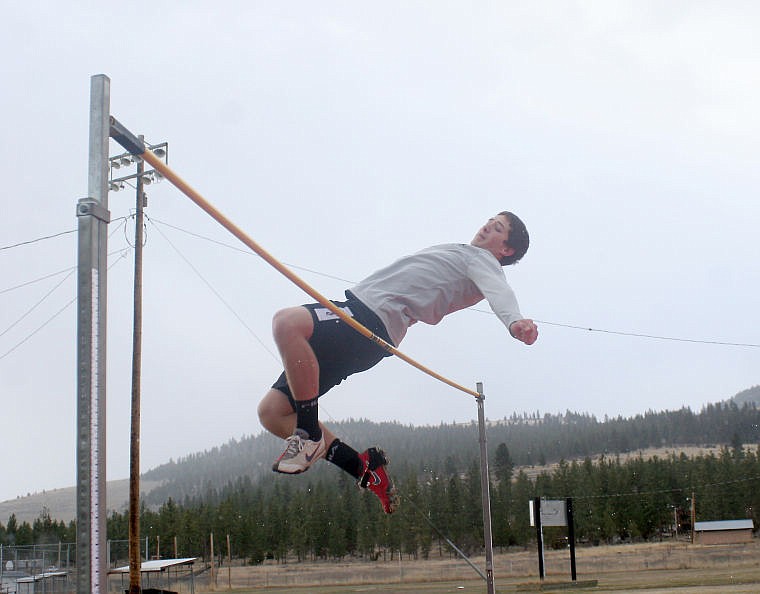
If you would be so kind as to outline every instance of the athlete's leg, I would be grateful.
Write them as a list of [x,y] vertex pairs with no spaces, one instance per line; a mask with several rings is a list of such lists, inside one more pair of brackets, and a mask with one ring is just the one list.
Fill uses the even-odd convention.
[[[392,481],[386,473],[384,467],[387,463],[383,452],[372,448],[360,454],[350,446],[339,439],[328,429],[320,423],[327,449],[325,459],[357,479],[359,485],[370,490],[378,496],[386,513],[393,513],[398,505],[398,497]],[[283,439],[288,439],[296,430],[296,414],[286,395],[278,389],[271,388],[258,404],[258,416],[263,427],[271,433]]]
[[[296,415],[286,395],[279,390],[273,388],[269,390],[259,403],[258,408],[258,413],[259,419],[263,427],[271,433],[285,440],[294,433],[296,428]],[[328,444],[335,440],[335,435],[320,422],[320,426],[325,437],[325,443]]]
[[306,471],[315,461],[324,456],[326,445],[318,419],[319,365],[314,351],[308,341],[314,330],[314,324],[311,313],[305,307],[294,307],[279,311],[273,318],[273,335],[281,355],[289,388],[293,397],[294,421],[288,422],[283,419],[271,422],[273,427],[279,434],[283,434],[288,427],[292,426],[292,430],[288,433],[286,449],[273,465],[273,470],[284,473],[295,474]]
[[304,307],[298,306],[279,311],[274,316],[272,326],[274,339],[280,353],[291,392],[295,401],[310,400],[317,396],[319,388],[319,366],[313,350],[308,341],[314,331],[314,324],[311,313]]
[[273,330],[274,338],[282,357],[289,388],[295,402],[297,428],[303,430],[311,440],[317,441],[322,437],[318,420],[318,401],[320,370],[317,357],[309,341],[314,331],[314,323],[311,312],[303,306],[282,310],[276,314],[273,320]]
[[[397,505],[396,491],[384,470],[387,460],[381,450],[372,448],[361,454],[338,439],[317,420],[317,400],[320,389],[320,371],[319,364],[310,340],[315,329],[312,311],[302,306],[280,310],[273,319],[273,334],[285,367],[286,387],[281,378],[264,397],[258,407],[259,418],[265,429],[289,442],[285,452],[274,464],[273,469],[280,472],[299,473],[307,469],[315,458],[308,453],[316,444],[313,440],[319,440],[322,449],[327,446],[326,459],[356,478],[362,487],[371,489],[380,498],[386,513],[392,513]],[[384,357],[382,352],[367,352],[368,343],[348,329],[348,336],[340,334],[342,326],[329,326],[339,332],[330,336],[331,348],[342,348],[356,355],[358,348],[363,354],[359,359],[361,363],[346,374],[371,368]],[[335,375],[334,361],[325,369],[329,377],[341,382],[343,368]],[[290,390],[292,401],[277,387]],[[324,345],[325,335],[315,343]],[[357,337],[362,341],[355,344]]]

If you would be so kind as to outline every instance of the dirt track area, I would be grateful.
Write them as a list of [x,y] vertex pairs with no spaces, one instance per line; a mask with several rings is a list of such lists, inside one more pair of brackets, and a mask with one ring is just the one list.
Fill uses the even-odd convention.
[[[578,582],[596,581],[596,585],[570,587],[569,550],[545,552],[546,577],[542,585],[538,577],[536,550],[521,550],[499,553],[494,558],[494,574],[497,593],[528,591],[646,593],[716,594],[721,593],[741,594],[760,593],[760,541],[740,545],[695,545],[677,542],[578,548],[576,554]],[[196,580],[196,592],[202,594],[213,591],[268,594],[301,593],[317,594],[370,593],[397,594],[447,592],[486,593],[486,583],[467,563],[457,558],[417,561],[405,558],[371,563],[355,561],[291,563],[217,569],[216,588],[211,589],[203,577]],[[481,568],[485,566],[484,557],[470,559]]]

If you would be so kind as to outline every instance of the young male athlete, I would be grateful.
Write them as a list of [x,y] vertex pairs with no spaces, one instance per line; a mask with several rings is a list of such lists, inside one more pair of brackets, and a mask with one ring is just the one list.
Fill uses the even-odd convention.
[[[382,450],[373,446],[360,453],[334,436],[318,419],[318,398],[350,375],[370,368],[391,354],[355,330],[321,304],[308,304],[278,311],[273,318],[273,334],[286,369],[258,405],[260,422],[270,432],[287,440],[287,448],[273,464],[273,471],[289,474],[303,473],[317,460],[323,457],[356,478],[361,488],[368,488],[378,496],[386,513],[393,513],[398,505],[397,492],[384,467],[389,463]],[[447,314],[474,305],[484,298],[514,338],[530,346],[537,340],[538,331],[533,321],[522,317],[514,294],[507,283],[502,267],[519,261],[529,248],[529,236],[524,224],[516,215],[506,211],[488,219],[469,244],[446,244],[432,247],[403,258],[376,272],[346,292],[346,301],[333,302],[375,334],[397,347],[410,326],[417,321],[435,325]]]

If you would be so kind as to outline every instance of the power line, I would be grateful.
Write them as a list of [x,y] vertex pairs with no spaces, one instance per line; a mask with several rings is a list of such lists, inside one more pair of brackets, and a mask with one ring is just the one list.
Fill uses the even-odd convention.
[[[601,329],[585,326],[581,326],[535,319],[536,323],[578,330],[654,340],[669,341],[726,346],[753,348],[760,348],[760,344],[712,340],[708,339],[695,339],[665,336],[615,330]],[[226,243],[170,224],[153,218],[153,221],[189,235],[245,254],[255,255],[250,251]],[[319,276],[348,283],[355,283],[353,281],[295,265],[286,263],[290,267],[312,273]],[[492,315],[496,315],[492,311],[471,307],[471,311]]]
[[60,309],[41,325],[29,334],[10,349],[1,355],[0,356],[0,361],[12,353],[17,349],[24,344],[45,327],[50,323],[77,300],[75,296]]
[[[146,213],[145,218],[155,227],[158,232],[190,267],[224,305],[238,320],[254,338],[274,360],[280,363],[280,359],[248,325],[243,319],[199,271],[178,249],[161,230],[156,224],[164,225],[175,230],[185,233],[194,237],[208,241],[242,253],[248,255],[255,255],[251,252],[223,242],[194,233],[162,221],[150,218]],[[324,413],[334,422],[335,419],[324,405],[320,403],[320,411]],[[314,272],[316,275],[321,273]]]
[[4,289],[0,289],[0,294],[1,294],[25,287],[50,278],[69,272],[76,270],[77,266],[73,266],[51,273],[45,275],[41,277],[13,286]]
[[[13,244],[5,246],[0,246],[0,251],[9,250],[15,248],[40,242],[46,240],[56,238],[64,235],[71,234],[77,232],[77,229],[73,229],[56,233],[51,235],[44,236],[37,238],[20,242]],[[125,220],[130,217],[121,217],[110,221],[113,223],[121,220]]]
[[635,491],[598,495],[577,496],[573,495],[572,497],[579,500],[586,499],[601,499],[631,497],[640,497],[644,496],[678,492],[689,491],[719,487],[723,487],[744,482],[756,481],[760,481],[760,474],[755,476],[745,477],[721,482],[709,483],[687,487],[679,487],[667,489],[644,491]]
[[[154,225],[158,232],[193,271],[207,287],[249,332],[255,339],[276,361],[280,360],[257,334],[253,330],[221,294],[201,273],[192,263],[174,244],[159,227]],[[154,222],[146,216],[146,220],[152,223]]]
[[[69,273],[77,269],[77,266],[71,266],[55,272],[47,274],[38,278],[15,285],[4,289],[0,289],[0,295],[9,292],[26,287],[62,274]],[[118,254],[125,248],[119,248],[119,249],[109,252],[108,257]]]
[[[0,355],[0,360],[5,358],[24,344],[66,310],[70,306],[77,301],[77,296],[75,296],[41,325],[7,351]],[[131,250],[131,248],[125,248],[119,258],[108,267],[109,271],[117,263],[126,257],[126,256]]]
[[18,324],[36,309],[40,305],[57,289],[72,275],[74,271],[73,270],[67,275],[51,289],[19,318],[8,327],[4,331],[0,332],[0,337],[4,336],[8,332]]
[[[722,341],[711,339],[697,339],[649,334],[645,333],[597,328],[536,319],[536,323],[552,326],[577,330],[652,340],[749,348],[760,348],[760,344],[728,341]],[[151,223],[162,225],[191,236],[248,255],[255,255],[250,251],[188,230],[157,219],[150,219]],[[6,246],[0,247],[0,251],[14,248],[39,242],[75,232],[77,230],[70,230]],[[189,262],[185,257],[180,254],[198,275],[244,325],[264,347],[263,343],[232,308]],[[355,282],[350,280],[286,262],[289,267],[311,273],[322,277],[347,283]],[[15,286],[0,290],[0,294],[70,271],[71,267]],[[471,311],[492,315],[496,315],[491,311],[470,307]],[[111,222],[124,221],[134,216],[116,218]],[[179,254],[179,250],[168,239],[164,233],[161,234]]]
[[[586,331],[648,339],[666,341],[671,341],[726,346],[730,346],[754,348],[760,348],[760,344],[748,343],[743,343],[702,339],[694,339],[664,336],[641,333],[600,329],[539,320],[535,320],[537,323]],[[482,312],[486,314],[492,312]],[[484,310],[475,310],[479,312]]]
[[[71,267],[63,272],[70,272],[63,279],[50,290],[34,305],[0,334],[0,338],[24,319],[41,304],[72,275],[74,271],[77,267]],[[0,361],[13,352],[30,339],[70,306],[73,303],[77,300],[76,296],[53,315],[40,326],[11,348],[0,356]],[[108,271],[119,261],[124,258],[131,248],[121,249],[121,256],[108,267]],[[109,234],[109,238],[113,236],[119,229],[122,226],[126,227],[127,216],[119,219],[122,223]],[[28,285],[43,279],[49,278],[62,272],[58,272],[43,277],[34,281],[33,280],[13,288],[17,288]],[[12,289],[7,289],[1,292],[6,292]],[[118,253],[118,249],[117,251],[112,253]]]
[[78,230],[74,229],[74,230],[65,231],[61,232],[55,234],[34,239],[20,242],[6,246],[0,246],[0,251],[8,250],[14,248],[32,244],[46,240],[62,236],[68,234],[74,233]]
[[[280,359],[253,330],[237,312],[212,285],[166,235],[160,228],[160,224],[189,235],[247,255],[255,255],[249,250],[245,249],[189,231],[157,219],[152,218],[145,214],[145,219],[153,225],[158,232],[195,273],[201,280],[212,292],[274,360],[280,363]],[[320,410],[328,416],[331,420],[335,421],[327,408],[321,405]],[[346,282],[351,282],[335,277],[329,277]],[[315,271],[310,271],[316,274],[321,274]],[[301,268],[304,271],[309,269]]]
[[583,500],[598,499],[606,499],[628,497],[637,497],[650,495],[669,493],[687,491],[688,489],[684,487],[682,488],[676,488],[647,491],[634,491],[623,493],[606,494],[602,495],[572,496],[573,499]]
[[[251,256],[257,255],[249,249],[241,248],[237,246],[196,233],[157,219],[152,219],[152,223],[158,223],[196,238],[201,239],[232,250]],[[295,269],[311,273],[322,277],[347,283],[353,283],[353,281],[314,270],[290,263],[285,262],[286,265]]]
[[[77,265],[68,267],[19,284],[1,289],[0,290],[0,295],[9,292],[52,278],[61,274],[69,273],[77,269]],[[73,232],[71,231],[66,231],[57,234],[20,243],[10,246],[5,247],[0,249],[7,249],[56,237]],[[120,217],[112,221],[112,223],[119,221],[125,223],[130,217]],[[126,225],[122,224],[109,234],[110,239],[121,226],[126,227]],[[120,252],[122,250],[116,250],[107,254],[110,256]]]

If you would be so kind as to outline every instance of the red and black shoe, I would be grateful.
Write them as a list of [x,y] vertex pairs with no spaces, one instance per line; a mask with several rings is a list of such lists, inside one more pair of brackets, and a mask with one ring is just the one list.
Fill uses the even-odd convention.
[[358,485],[362,488],[371,490],[380,500],[383,510],[387,514],[392,514],[398,508],[399,502],[399,497],[394,484],[385,471],[385,467],[389,462],[384,452],[380,448],[372,447],[359,455],[364,465],[364,472],[362,476],[358,481]]

